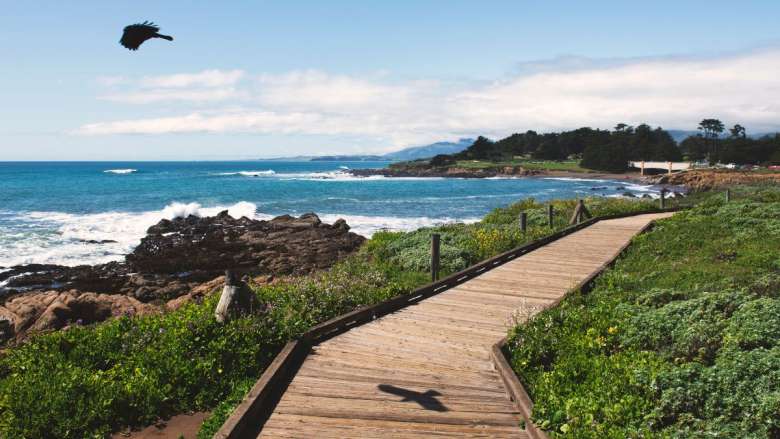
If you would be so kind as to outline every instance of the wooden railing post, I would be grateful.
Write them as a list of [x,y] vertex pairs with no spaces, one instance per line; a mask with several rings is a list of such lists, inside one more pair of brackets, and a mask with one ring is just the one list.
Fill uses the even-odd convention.
[[431,235],[431,277],[433,282],[437,281],[439,277],[440,257],[440,235],[435,233]]
[[725,201],[729,203],[731,198],[730,189],[726,189],[725,194]]
[[522,233],[526,233],[527,227],[527,213],[525,212],[521,212],[519,218],[519,222],[520,228]]
[[548,224],[551,229],[553,226],[553,215],[554,213],[552,204],[550,204],[547,209],[548,219]]
[[665,208],[665,196],[666,190],[664,187],[660,192],[660,208],[663,209]]
[[225,270],[225,282],[221,296],[215,309],[215,318],[217,322],[222,323],[228,320],[231,306],[232,306],[238,292],[238,288],[237,281],[233,272],[229,270]]
[[581,199],[578,201],[570,222],[569,221],[570,225],[579,224],[586,216],[590,217],[590,214],[587,209],[584,205],[584,201]]

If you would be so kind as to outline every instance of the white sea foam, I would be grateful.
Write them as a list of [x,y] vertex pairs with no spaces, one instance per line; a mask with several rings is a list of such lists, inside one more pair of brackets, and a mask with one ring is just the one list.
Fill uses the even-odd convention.
[[251,171],[245,171],[223,172],[211,175],[226,176],[232,176],[259,177],[274,178],[282,180],[310,180],[333,181],[363,181],[382,180],[386,179],[394,181],[425,180],[440,180],[444,177],[395,177],[389,178],[383,175],[360,176],[354,175],[349,172],[349,168],[345,166],[340,166],[338,170],[330,171],[308,172],[277,173],[275,170]]
[[135,169],[128,168],[126,169],[111,169],[102,171],[105,173],[120,174],[129,174],[137,172],[139,170]]
[[458,222],[471,223],[478,221],[481,218],[465,218],[461,219],[453,218],[406,217],[389,217],[331,214],[325,214],[320,216],[323,222],[332,223],[341,218],[344,219],[351,228],[351,231],[370,238],[375,232],[382,230],[401,231],[408,231],[415,230],[422,227],[430,227],[448,223]]
[[272,170],[263,170],[261,171],[245,171],[227,172],[223,172],[215,175],[229,176],[238,175],[249,177],[262,177],[273,176],[277,173]]
[[[274,215],[258,212],[255,203],[243,201],[229,206],[202,207],[199,203],[174,202],[157,211],[137,212],[109,212],[90,214],[75,214],[60,212],[39,212],[16,213],[10,218],[17,226],[7,232],[0,228],[0,266],[8,267],[21,264],[40,263],[67,265],[95,264],[121,260],[138,244],[148,228],[162,219],[191,216],[213,216],[224,210],[235,218],[246,217],[265,220],[271,219]],[[473,222],[479,218],[443,218],[376,216],[325,214],[320,216],[325,223],[332,223],[341,218],[345,219],[355,233],[369,237],[378,230],[409,230],[456,221]],[[111,240],[116,242],[97,244],[84,242],[89,241]]]

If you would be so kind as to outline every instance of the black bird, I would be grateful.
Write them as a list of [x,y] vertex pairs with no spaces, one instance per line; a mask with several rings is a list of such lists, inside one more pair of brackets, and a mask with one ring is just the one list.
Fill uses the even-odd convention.
[[166,35],[158,34],[160,28],[152,22],[146,21],[142,23],[130,25],[124,28],[123,36],[120,40],[120,44],[130,50],[137,50],[144,41],[153,38],[161,38],[169,41],[173,41],[173,37]]

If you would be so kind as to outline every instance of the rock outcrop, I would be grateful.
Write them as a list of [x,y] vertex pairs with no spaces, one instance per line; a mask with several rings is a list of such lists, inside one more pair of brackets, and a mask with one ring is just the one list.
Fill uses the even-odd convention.
[[646,181],[652,184],[684,186],[694,191],[699,191],[708,190],[742,184],[771,183],[776,184],[780,184],[780,173],[760,173],[749,171],[719,170],[694,170],[667,175],[661,175],[647,178]]
[[0,335],[2,343],[12,339],[23,339],[28,333],[59,329],[75,324],[88,324],[103,321],[111,317],[125,315],[147,314],[156,311],[158,307],[143,303],[131,297],[115,294],[82,293],[76,290],[68,291],[51,291],[28,293],[15,296],[6,301],[0,308]]
[[0,273],[0,282],[5,284],[0,290],[0,341],[21,337],[31,332],[61,328],[77,322],[87,324],[125,313],[137,314],[150,312],[159,308],[175,309],[190,300],[198,300],[219,286],[225,269],[267,280],[279,275],[304,274],[328,267],[358,249],[366,238],[349,231],[349,227],[343,219],[331,225],[323,223],[313,212],[297,217],[285,215],[266,221],[230,217],[226,211],[214,217],[189,217],[161,221],[148,229],[147,235],[124,262],[113,262],[99,265],[71,267],[35,264],[13,267]]
[[325,224],[313,213],[303,215],[297,218],[287,215],[268,221],[257,221],[246,218],[234,219],[225,211],[215,217],[199,218],[192,216],[171,221],[165,220],[150,228],[138,247],[126,257],[127,264],[135,271],[146,273],[179,273],[193,270],[217,273],[230,269],[255,273],[292,274],[305,273],[328,267],[360,246],[365,238],[348,231],[349,227],[342,219],[331,225]]

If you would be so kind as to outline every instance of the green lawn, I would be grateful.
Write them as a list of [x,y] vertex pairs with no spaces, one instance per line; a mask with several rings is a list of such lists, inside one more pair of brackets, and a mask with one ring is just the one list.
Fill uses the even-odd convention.
[[533,420],[554,436],[585,438],[668,437],[725,437],[780,438],[780,244],[780,187],[759,189],[733,188],[736,200],[726,205],[722,194],[700,195],[700,205],[660,222],[652,232],[636,238],[625,257],[598,279],[595,289],[586,296],[575,292],[559,305],[538,315],[528,323],[513,329],[508,347],[512,364],[535,402]]
[[545,170],[558,171],[581,172],[589,172],[590,170],[579,166],[579,162],[575,160],[563,161],[548,161],[524,159],[515,159],[515,160],[494,162],[488,161],[466,160],[459,161],[453,166],[470,169],[479,169],[514,166],[519,166],[531,170]]

